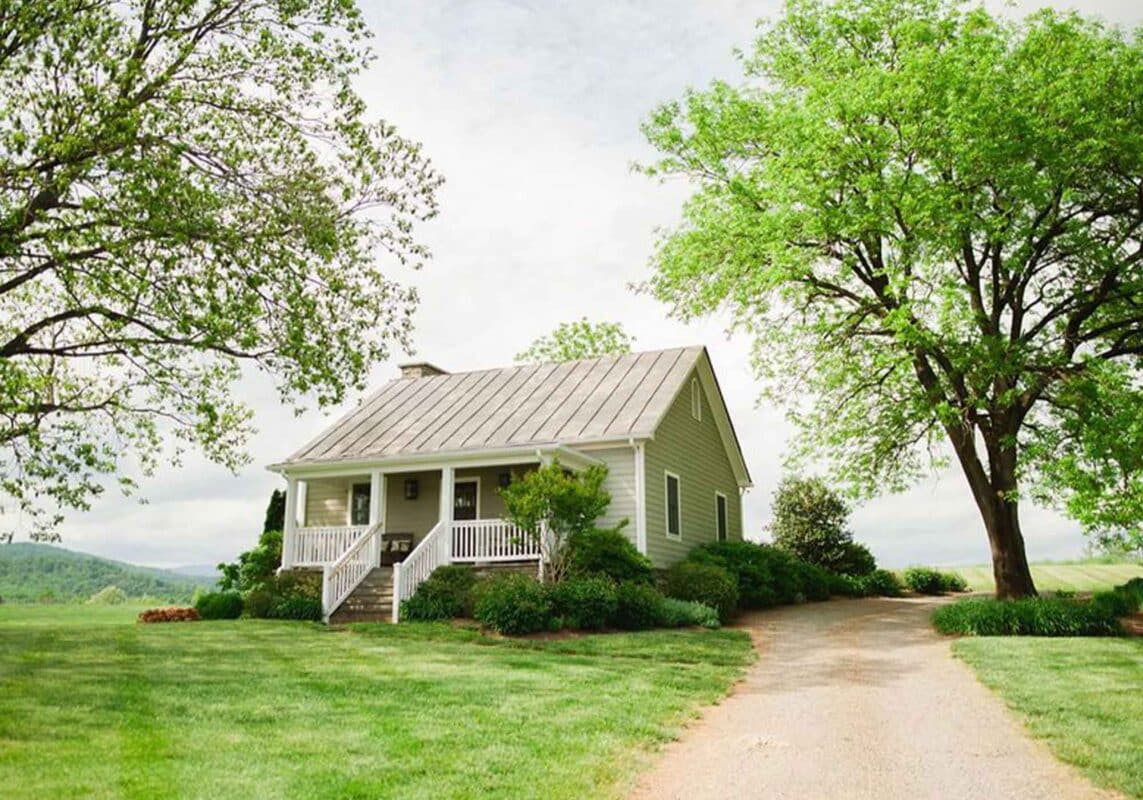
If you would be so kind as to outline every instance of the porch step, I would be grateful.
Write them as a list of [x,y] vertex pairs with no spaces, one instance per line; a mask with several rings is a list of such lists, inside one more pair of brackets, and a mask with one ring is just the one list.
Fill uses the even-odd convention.
[[376,568],[369,573],[335,612],[330,617],[330,624],[343,624],[355,622],[387,622],[391,620],[393,599],[393,571],[391,566]]

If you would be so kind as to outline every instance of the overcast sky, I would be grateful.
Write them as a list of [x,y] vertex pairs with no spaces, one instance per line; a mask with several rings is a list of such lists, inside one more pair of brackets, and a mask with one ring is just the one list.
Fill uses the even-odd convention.
[[[358,86],[373,110],[419,141],[446,178],[439,217],[420,231],[435,255],[423,273],[395,275],[418,286],[423,300],[416,318],[416,356],[456,371],[504,365],[529,342],[561,322],[582,317],[621,321],[643,349],[702,343],[709,348],[756,485],[744,500],[747,536],[757,539],[769,517],[770,496],[780,476],[789,429],[780,410],[757,404],[758,387],[748,368],[746,339],[726,339],[723,320],[688,326],[666,319],[666,308],[627,289],[646,276],[656,227],[674,223],[687,190],[681,183],[662,185],[630,172],[631,162],[651,157],[638,126],[655,105],[716,77],[735,79],[740,73],[730,51],[749,44],[755,19],[776,14],[781,3],[720,0],[653,2],[385,2],[362,0],[375,35],[378,63]],[[143,483],[142,499],[107,496],[89,514],[73,514],[62,530],[66,547],[135,562],[169,566],[228,560],[255,542],[268,495],[282,481],[264,469],[329,423],[329,416],[313,410],[298,418],[283,410],[267,381],[255,378],[243,384],[261,430],[250,446],[253,463],[238,475],[191,457],[180,470],[170,466]],[[961,475],[951,472],[935,476],[908,493],[877,499],[854,513],[853,530],[888,567],[917,563],[984,563],[989,559],[986,538]],[[1022,520],[1032,559],[1078,557],[1085,545],[1074,524],[1046,511],[1025,507]],[[1060,4],[1133,26],[1143,22],[1143,12],[1136,0]],[[395,377],[399,357],[375,370],[375,384]]]

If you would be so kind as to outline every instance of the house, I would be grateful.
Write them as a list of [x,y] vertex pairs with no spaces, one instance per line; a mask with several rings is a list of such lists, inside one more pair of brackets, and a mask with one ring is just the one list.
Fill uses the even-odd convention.
[[451,374],[426,362],[403,365],[400,374],[283,462],[270,466],[287,481],[282,569],[322,569],[325,619],[398,618],[398,607],[438,565],[461,563],[542,570],[538,546],[506,520],[498,489],[528,470],[554,459],[573,470],[600,463],[609,468],[605,487],[613,499],[600,524],[612,525],[627,518],[626,535],[659,568],[668,567],[701,542],[742,538],[741,494],[752,483],[706,349],[699,346]]

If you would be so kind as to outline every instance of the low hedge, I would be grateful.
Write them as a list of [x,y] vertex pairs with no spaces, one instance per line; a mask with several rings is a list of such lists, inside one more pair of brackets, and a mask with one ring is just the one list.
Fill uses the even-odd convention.
[[560,626],[584,630],[595,630],[603,628],[616,614],[618,604],[615,584],[609,578],[599,576],[595,577],[578,577],[568,578],[547,588],[552,611]]
[[240,593],[236,591],[221,591],[201,594],[195,599],[195,607],[201,619],[209,620],[216,619],[238,619],[243,613],[244,602]]
[[616,588],[616,608],[611,621],[614,627],[626,630],[642,630],[658,627],[662,614],[662,608],[665,598],[656,588],[644,582],[621,582]]
[[243,610],[246,616],[259,618],[312,621],[320,620],[322,616],[321,599],[321,574],[314,572],[290,571],[272,577],[262,585],[246,593],[243,602]]
[[920,594],[937,595],[953,592],[962,592],[967,591],[967,583],[959,574],[951,572],[944,572],[926,567],[910,567],[904,571],[903,576],[904,582],[911,590]]
[[1107,591],[1095,593],[1092,598],[1092,604],[1100,607],[1117,617],[1125,617],[1138,613],[1143,605],[1143,578],[1134,578],[1126,583]]
[[658,626],[671,628],[676,627],[699,626],[707,628],[720,628],[720,619],[718,611],[714,608],[703,603],[667,597],[661,602],[658,622]]
[[622,532],[620,528],[594,528],[571,536],[568,545],[568,573],[575,577],[605,576],[617,583],[628,582],[654,583],[654,573],[651,561],[639,552],[635,546]]
[[471,615],[473,610],[473,588],[478,580],[472,568],[464,565],[444,565],[436,569],[417,589],[415,593],[401,604],[400,615],[401,620],[419,621],[442,620]]
[[719,619],[725,623],[734,613],[738,603],[738,588],[736,580],[730,572],[718,566],[688,561],[683,561],[674,565],[665,573],[662,590],[666,596],[682,600],[698,602],[713,608],[718,612]]
[[983,636],[1051,636],[1056,637],[1117,635],[1122,632],[1115,611],[1102,603],[1082,601],[1067,597],[1033,597],[1016,600],[1003,600],[992,598],[968,598],[937,609],[932,616],[932,624],[940,633]]
[[898,597],[902,595],[904,587],[897,575],[889,570],[878,569],[865,576],[858,578],[863,591],[864,596]]
[[478,583],[475,589],[474,618],[484,625],[500,633],[512,635],[525,634],[550,629],[554,620],[550,593],[545,586],[529,576],[513,573],[506,573],[493,576]]

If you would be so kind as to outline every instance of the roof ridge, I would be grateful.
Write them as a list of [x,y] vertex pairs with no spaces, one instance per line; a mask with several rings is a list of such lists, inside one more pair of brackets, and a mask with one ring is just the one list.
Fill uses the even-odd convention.
[[[514,363],[497,367],[484,367],[475,369],[449,372],[443,374],[454,376],[486,372],[492,372],[531,366],[539,367],[550,364],[574,364],[586,362],[596,362],[611,358],[617,358],[627,355],[638,356],[642,355],[659,354],[672,351],[684,351],[694,349],[703,349],[706,345],[698,344],[692,344],[642,350],[636,350],[625,353],[612,353],[580,359],[558,360],[553,359],[542,361],[530,361],[518,364]],[[413,378],[397,377],[386,382],[427,380],[431,376]]]

